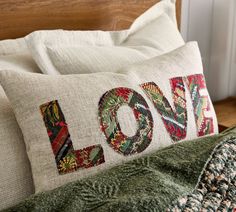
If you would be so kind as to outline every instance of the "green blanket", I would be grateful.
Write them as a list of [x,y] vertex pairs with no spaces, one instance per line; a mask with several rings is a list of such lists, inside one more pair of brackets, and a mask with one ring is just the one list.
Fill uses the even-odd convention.
[[[197,188],[204,173],[206,166],[212,158],[212,154],[217,146],[222,148],[222,141],[234,136],[236,137],[236,128],[225,131],[218,135],[179,143],[160,150],[151,155],[140,158],[118,166],[92,177],[74,182],[48,192],[44,192],[30,197],[16,206],[5,211],[41,211],[45,212],[50,211],[99,211],[103,212],[108,211],[166,211],[167,207],[170,210],[177,207],[179,208],[180,197],[188,194],[192,194]],[[180,209],[175,211],[182,211]]]

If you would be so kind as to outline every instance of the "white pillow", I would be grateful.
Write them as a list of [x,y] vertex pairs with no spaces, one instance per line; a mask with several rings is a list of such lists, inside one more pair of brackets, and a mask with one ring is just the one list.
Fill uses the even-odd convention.
[[[19,127],[11,106],[1,86],[0,87],[0,160],[0,210],[14,205],[23,200],[34,192],[34,188],[33,183],[31,170],[24,143],[22,133]],[[15,70],[19,72],[40,72],[40,70],[35,63],[31,56],[27,46],[23,38],[20,39],[0,41],[0,72],[3,70]]]
[[119,73],[107,72],[89,74],[61,75],[54,76],[6,71],[0,72],[0,80],[10,100],[19,124],[23,133],[28,155],[31,163],[36,192],[52,189],[74,180],[94,174],[120,163],[175,143],[203,136],[215,134],[218,130],[216,116],[205,84],[200,53],[196,43],[189,43],[184,46],[172,52],[123,69]]
[[20,39],[10,40],[6,40],[0,41],[0,70],[6,70],[6,69],[10,70],[23,71],[35,73],[39,73],[41,72],[37,65],[34,61],[29,50],[24,38],[18,38]]
[[25,38],[35,60],[44,73],[49,74],[75,74],[101,72],[115,71],[121,68],[125,65],[132,64],[170,51],[184,44],[184,42],[177,28],[176,22],[175,5],[175,1],[165,0],[158,3],[137,18],[128,30],[108,32],[110,31],[66,31],[62,30],[48,31],[36,31]]
[[0,41],[0,53],[1,57],[3,55],[8,55],[20,53],[25,52],[29,52],[28,49],[27,44],[25,42],[24,38],[18,38],[20,39],[4,40]]

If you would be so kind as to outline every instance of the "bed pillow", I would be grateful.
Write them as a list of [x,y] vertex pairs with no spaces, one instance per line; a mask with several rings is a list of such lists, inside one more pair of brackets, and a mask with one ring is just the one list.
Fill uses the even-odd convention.
[[5,71],[0,72],[0,82],[4,88],[10,100],[24,136],[32,169],[35,186],[37,192],[55,188],[70,181],[91,175],[120,163],[151,152],[163,147],[188,139],[214,134],[218,132],[216,116],[209,96],[207,91],[202,68],[201,57],[196,43],[190,43],[170,53],[126,68],[116,73],[108,72],[79,75],[57,75],[53,76]]
[[[22,134],[17,122],[11,106],[1,86],[0,87],[0,146],[1,144],[0,153],[0,210],[14,205],[23,200],[34,192],[34,189],[30,164],[28,159]],[[20,39],[0,41],[0,71],[5,70],[15,70],[19,72],[38,72],[40,71],[31,56],[27,46],[23,38]]]
[[0,53],[1,57],[3,55],[7,55],[20,53],[25,52],[29,52],[28,49],[27,44],[25,42],[24,38],[20,38],[18,39],[14,39],[4,40],[0,41]]
[[48,31],[37,31],[29,35],[26,39],[29,47],[35,60],[44,73],[49,74],[76,74],[100,72],[107,72],[111,70],[117,70],[128,64],[132,64],[170,51],[184,44],[184,42],[177,28],[175,10],[175,1],[167,0],[159,2],[135,20],[130,29],[121,31],[115,31],[111,32],[107,31],[66,31],[62,30]]

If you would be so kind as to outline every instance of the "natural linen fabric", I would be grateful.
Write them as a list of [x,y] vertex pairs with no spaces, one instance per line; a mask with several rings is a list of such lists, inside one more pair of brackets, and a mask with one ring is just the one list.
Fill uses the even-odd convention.
[[[174,143],[166,129],[166,125],[150,100],[139,85],[150,81],[156,83],[163,92],[165,96],[172,105],[173,101],[169,82],[170,78],[203,73],[200,53],[197,45],[194,41],[168,54],[151,59],[140,64],[130,66],[120,71],[120,73],[101,73],[78,75],[58,75],[54,76],[4,71],[0,72],[0,82],[4,88],[10,100],[19,124],[23,133],[32,169],[36,192],[52,189],[71,181],[94,174],[127,160],[152,152],[160,148],[170,145]],[[146,101],[153,119],[153,134],[151,137],[149,132],[145,138],[152,137],[150,143],[137,154],[128,155],[124,156],[116,145],[116,140],[121,134],[116,134],[118,137],[113,139],[109,146],[102,131],[103,128],[100,123],[101,118],[98,104],[100,104],[106,92],[117,87],[126,87],[132,89],[139,94]],[[58,147],[55,145],[53,151],[50,142],[60,146],[61,143],[55,142],[60,136],[58,134],[53,134],[59,130],[46,128],[40,109],[44,104],[56,100],[58,102],[66,120],[66,122],[62,119],[56,123],[51,122],[54,116],[51,112],[46,120],[48,125],[59,126],[61,133],[65,132],[65,127],[67,122],[71,138],[72,144],[75,150],[79,150],[96,145],[100,145],[103,150],[105,162],[95,166],[91,166],[64,174],[59,174],[57,168],[54,155]],[[136,131],[137,125],[134,119],[134,115],[128,106],[121,108],[118,112],[118,118],[122,130],[124,134],[132,137]],[[187,127],[187,135],[179,140],[192,139],[198,137],[190,95],[186,91]],[[212,130],[209,134],[218,133],[216,117],[210,100],[210,109],[208,112],[213,120]],[[61,116],[60,110],[54,104],[51,108],[56,111],[55,117]],[[141,120],[142,115],[136,109],[135,113]],[[174,127],[171,133],[174,131],[176,125],[173,123],[169,125]],[[145,109],[138,102],[138,108]],[[67,161],[67,159],[59,162],[63,164]],[[99,150],[93,147],[89,150]],[[103,160],[100,154],[100,162]],[[70,146],[71,142],[66,144]],[[69,161],[73,162],[71,157]]]
[[38,31],[34,32],[25,38],[34,59],[44,73],[49,74],[75,74],[101,72],[115,71],[121,68],[125,65],[132,64],[170,51],[183,45],[184,42],[177,28],[176,22],[175,5],[175,1],[167,0],[163,0],[155,5],[135,20],[128,30],[116,31],[68,31],[62,30]]
[[[30,164],[28,159],[22,134],[17,122],[11,106],[1,86],[0,87],[0,160],[0,209],[2,209],[13,205],[24,199],[34,192],[34,189]],[[5,70],[13,70],[21,72],[40,72],[40,71],[31,56],[27,46],[23,38],[22,39],[0,41],[0,71]]]
[[0,41],[0,53],[1,57],[3,55],[9,55],[16,54],[24,52],[28,52],[28,48],[26,43],[25,42],[24,38],[18,38],[20,39],[4,40]]

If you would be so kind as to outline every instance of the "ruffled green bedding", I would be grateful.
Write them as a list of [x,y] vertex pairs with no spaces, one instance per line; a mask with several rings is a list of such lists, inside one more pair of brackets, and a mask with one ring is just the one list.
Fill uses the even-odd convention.
[[[236,167],[235,163],[236,129],[234,128],[215,136],[207,137],[191,141],[182,142],[160,150],[151,155],[140,158],[105,171],[95,176],[68,184],[55,190],[34,195],[14,207],[5,211],[41,211],[45,212],[50,211],[99,211],[103,212],[110,211],[167,211],[183,211],[187,209],[191,211],[198,211],[207,206],[217,203],[217,207],[208,208],[208,211],[214,211],[218,208],[225,206],[229,211],[233,208],[236,196],[235,185],[235,177]],[[224,173],[225,178],[220,174]],[[220,157],[222,153],[224,157]],[[227,174],[231,173],[229,177]]]

